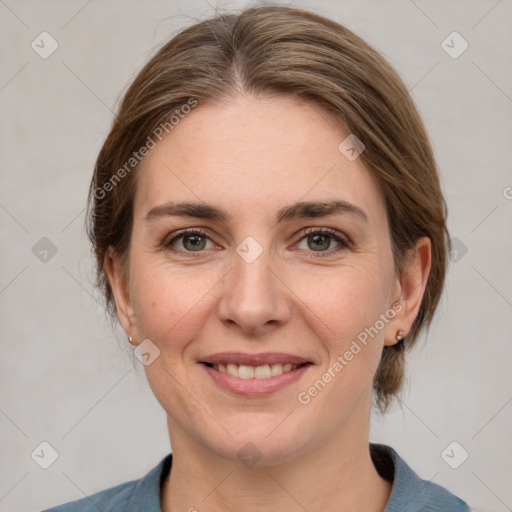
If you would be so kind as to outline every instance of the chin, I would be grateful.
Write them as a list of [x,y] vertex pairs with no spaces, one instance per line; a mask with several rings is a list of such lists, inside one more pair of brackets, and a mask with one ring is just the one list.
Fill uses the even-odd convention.
[[257,414],[247,414],[248,418],[241,419],[242,413],[238,413],[231,424],[226,424],[225,428],[230,432],[231,436],[223,430],[221,436],[214,439],[203,439],[203,443],[224,459],[250,467],[256,464],[260,466],[275,466],[286,462],[296,456],[301,447],[311,443],[299,437],[304,434],[304,427],[296,424],[291,418],[285,419],[287,415],[271,416],[265,413],[263,418]]

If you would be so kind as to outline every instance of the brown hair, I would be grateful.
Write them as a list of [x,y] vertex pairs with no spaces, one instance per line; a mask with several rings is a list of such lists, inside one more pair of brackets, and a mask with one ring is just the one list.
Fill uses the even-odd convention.
[[[192,99],[200,103],[232,97],[242,91],[255,96],[290,95],[315,103],[334,116],[366,146],[361,158],[378,180],[385,198],[396,270],[400,275],[405,269],[408,251],[422,235],[429,237],[432,245],[432,265],[421,307],[405,342],[405,347],[413,344],[423,326],[430,324],[443,288],[449,239],[446,224],[446,210],[432,149],[422,121],[405,85],[394,70],[380,54],[348,29],[330,20],[310,12],[282,6],[267,6],[247,9],[238,14],[219,15],[188,27],[164,45],[144,67],[127,90],[96,163],[89,193],[88,232],[97,259],[98,283],[105,293],[108,311],[115,317],[112,292],[103,268],[107,248],[111,245],[125,262],[128,255],[133,221],[133,202],[136,184],[137,150],[145,146],[158,128]],[[404,375],[404,342],[384,348],[374,382],[377,403],[383,411],[400,389]]]

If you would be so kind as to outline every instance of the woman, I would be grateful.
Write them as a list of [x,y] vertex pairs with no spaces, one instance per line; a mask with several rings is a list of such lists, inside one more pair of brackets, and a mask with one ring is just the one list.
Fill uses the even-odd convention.
[[383,412],[402,387],[405,353],[433,317],[443,287],[448,240],[445,207],[433,154],[421,120],[400,78],[375,50],[343,26],[308,12],[284,7],[262,7],[197,23],[166,43],[142,70],[128,90],[98,158],[90,190],[90,236],[97,257],[99,283],[144,367],[152,390],[166,412],[172,451],[146,476],[52,510],[59,511],[246,511],[259,510],[386,511],[466,511],[468,505],[438,485],[421,480],[391,447],[368,444],[372,397]]

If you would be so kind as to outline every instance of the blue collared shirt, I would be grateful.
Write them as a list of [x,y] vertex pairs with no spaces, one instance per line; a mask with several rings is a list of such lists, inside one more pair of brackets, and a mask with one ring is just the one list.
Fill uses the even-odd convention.
[[[468,505],[442,487],[434,483],[420,479],[417,475],[393,449],[385,445],[371,444],[371,455],[378,472],[385,478],[393,482],[391,495],[383,512],[469,512]],[[84,498],[43,511],[44,512],[119,512],[162,512],[160,504],[160,491],[161,483],[168,477],[172,464],[172,454],[169,454],[143,478],[118,485]]]

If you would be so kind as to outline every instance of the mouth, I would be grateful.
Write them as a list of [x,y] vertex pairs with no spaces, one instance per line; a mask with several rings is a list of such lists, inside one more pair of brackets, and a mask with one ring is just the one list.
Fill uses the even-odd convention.
[[246,365],[240,365],[232,363],[221,364],[202,363],[207,366],[222,373],[226,373],[234,377],[237,377],[241,379],[267,379],[278,376],[284,373],[287,373],[305,365],[312,364],[310,363],[305,363],[301,365],[288,363],[284,364],[277,363],[271,364],[265,364],[256,366]]
[[301,357],[288,354],[278,353],[252,354],[230,353],[213,354],[199,362],[217,385],[236,394],[256,396],[273,393],[294,382],[302,376],[313,363]]

